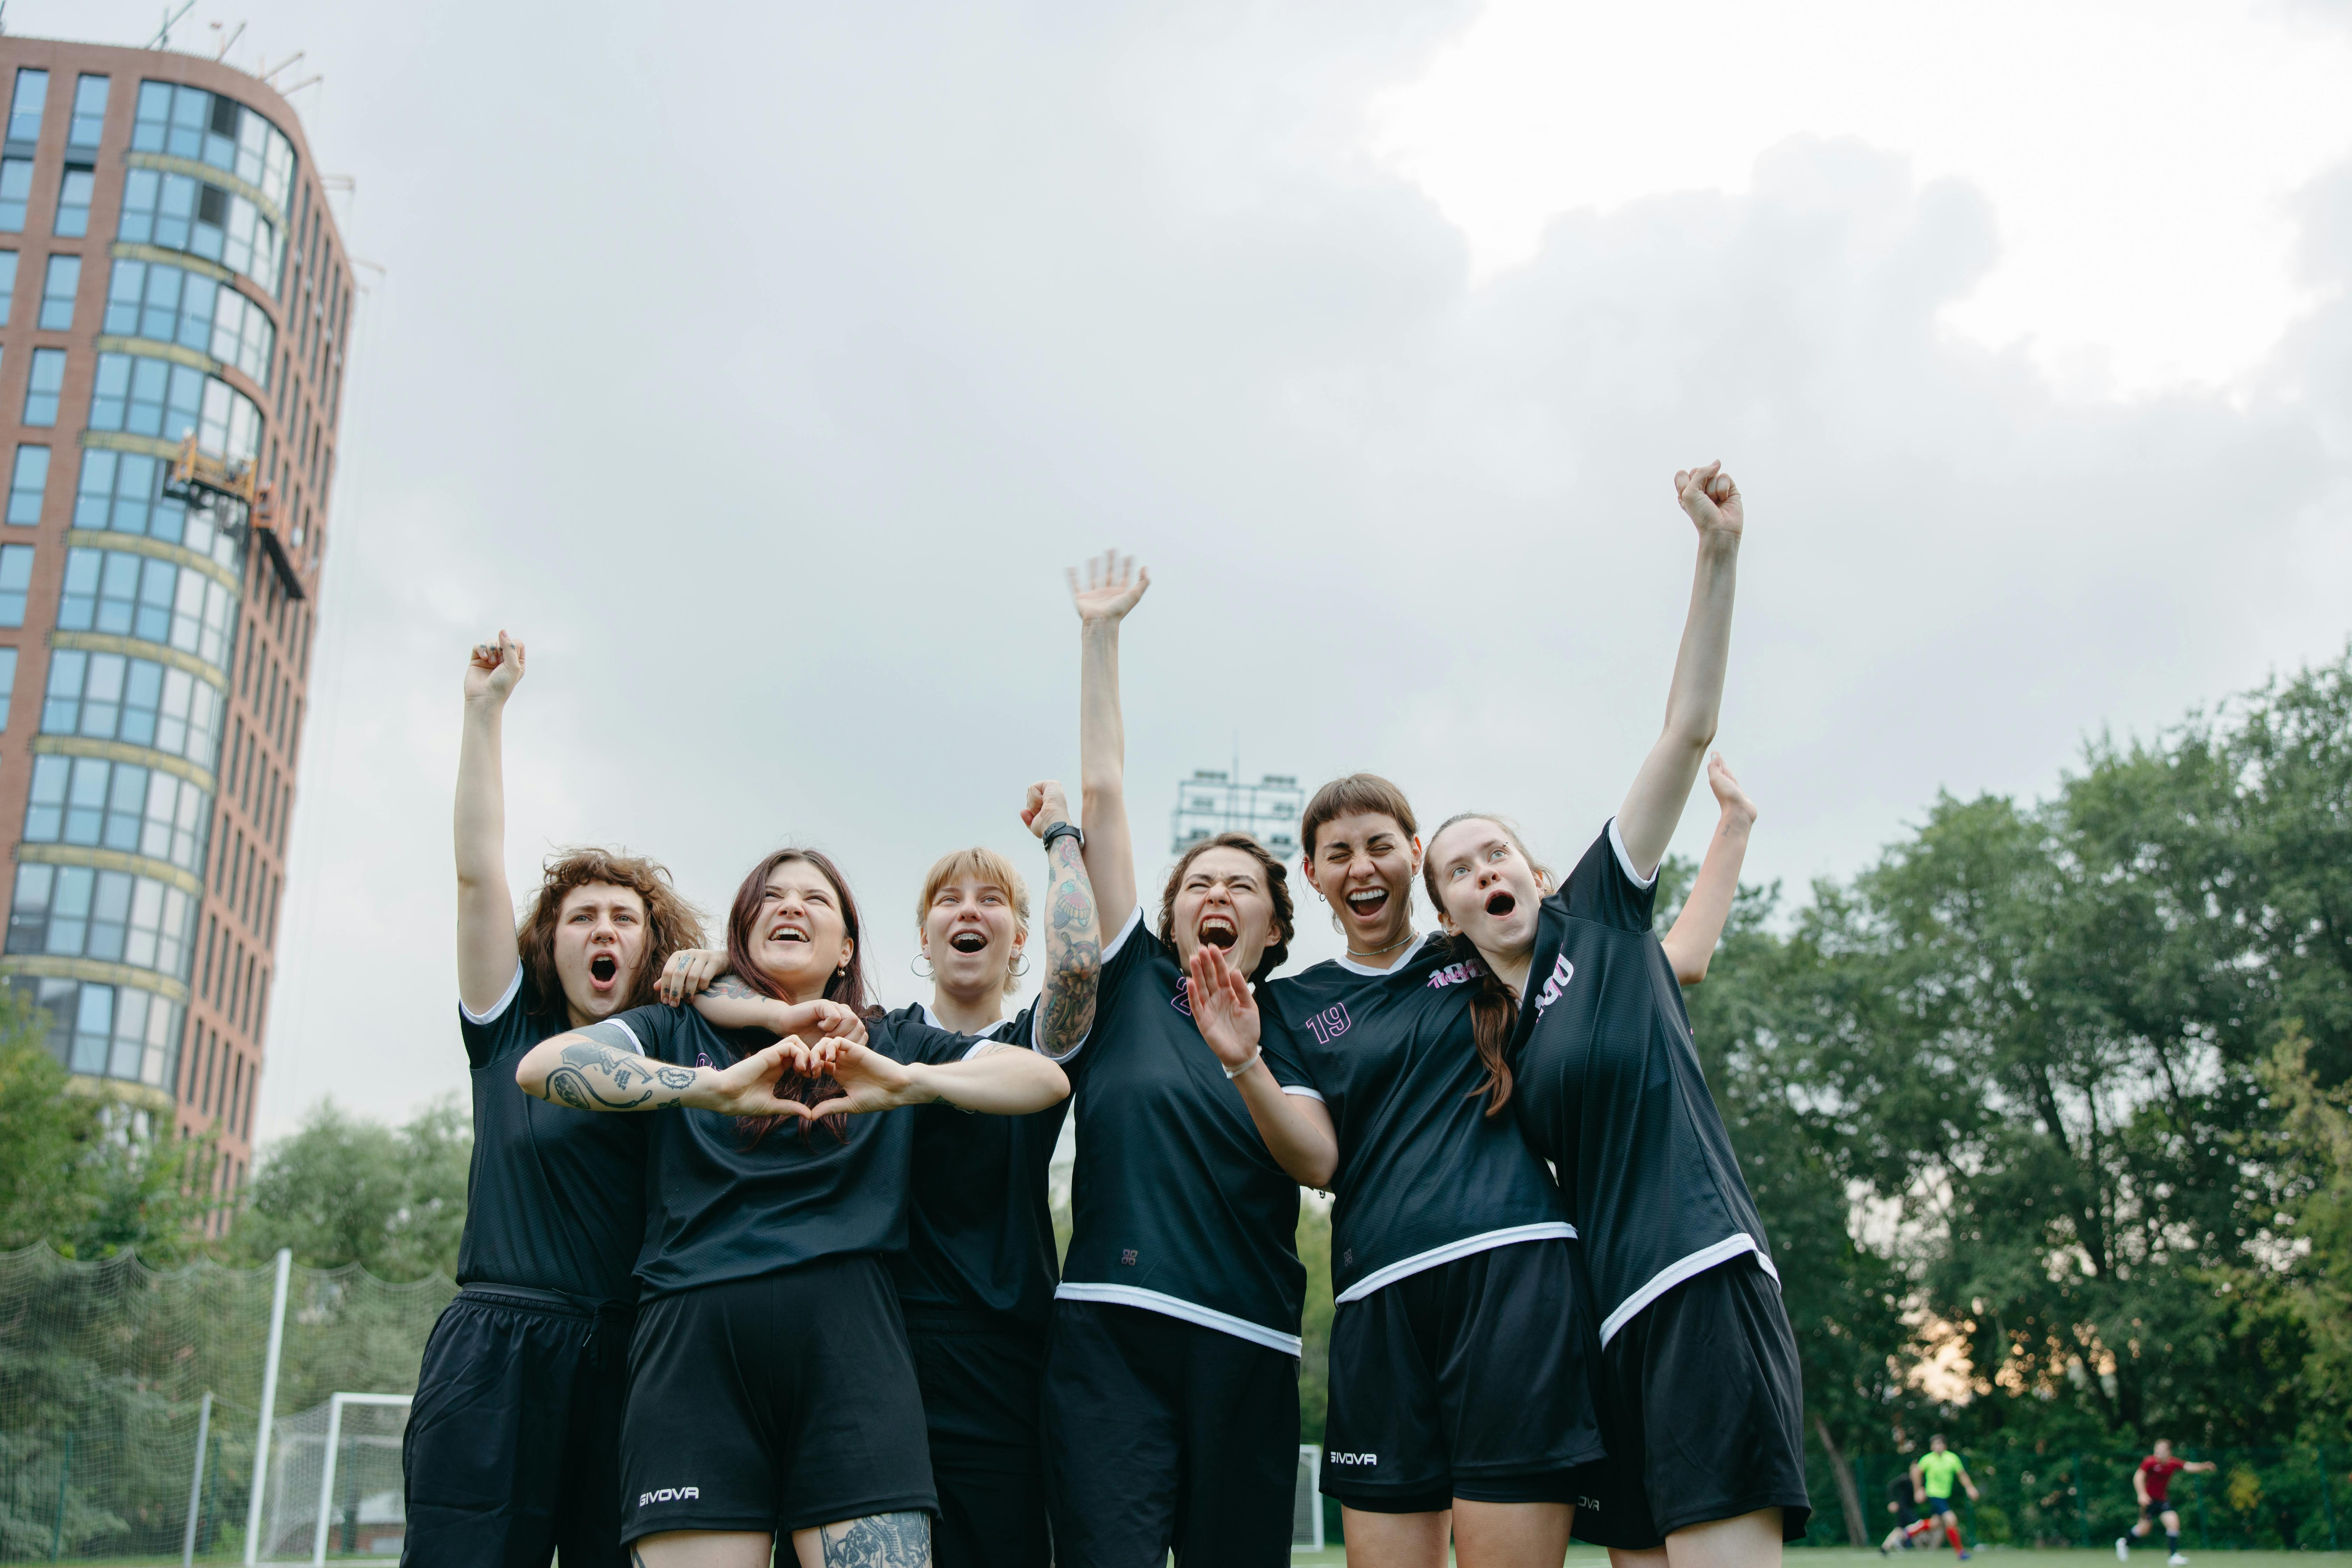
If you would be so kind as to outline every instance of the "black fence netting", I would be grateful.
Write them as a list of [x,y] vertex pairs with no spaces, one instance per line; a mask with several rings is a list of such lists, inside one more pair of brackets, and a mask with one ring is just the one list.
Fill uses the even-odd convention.
[[[2352,1447],[2204,1450],[2190,1446],[2179,1451],[2182,1459],[2214,1463],[2214,1472],[2173,1475],[2167,1498],[2179,1515],[2185,1548],[2340,1550],[2352,1544]],[[1956,1486],[1955,1508],[1967,1545],[2111,1548],[2141,1517],[2131,1478],[2146,1452],[2041,1451],[1988,1447],[1958,1450],[1981,1497],[1973,1502]],[[1889,1507],[1890,1484],[1906,1473],[1916,1455],[1855,1455],[1849,1459],[1870,1543],[1884,1540],[1896,1521]],[[1816,1448],[1809,1453],[1809,1482],[1814,1508],[1806,1544],[1843,1547],[1849,1535],[1835,1475]],[[2160,1548],[2164,1536],[2153,1526],[2143,1548]]]
[[[239,1269],[208,1262],[161,1272],[127,1255],[99,1261],[72,1261],[41,1245],[0,1256],[0,1561],[180,1557],[187,1542],[193,1492],[198,1559],[243,1560],[277,1271],[271,1265]],[[318,1482],[328,1408],[335,1393],[411,1394],[426,1335],[457,1288],[440,1276],[415,1283],[388,1283],[356,1268],[290,1270],[275,1406],[265,1528],[286,1538],[261,1542],[262,1555],[310,1557],[319,1504],[299,1492]],[[343,1464],[329,1510],[331,1546],[337,1552],[381,1552],[398,1524],[384,1514],[380,1455],[405,1410],[362,1407],[341,1418],[336,1445]]]

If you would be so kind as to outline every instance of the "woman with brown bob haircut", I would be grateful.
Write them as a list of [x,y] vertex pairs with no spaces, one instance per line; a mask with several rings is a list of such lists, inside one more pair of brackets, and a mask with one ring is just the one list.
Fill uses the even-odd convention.
[[1172,1547],[1180,1562],[1270,1568],[1287,1563],[1295,1489],[1303,1270],[1295,1248],[1299,1187],[1266,1151],[1241,1096],[1193,1026],[1184,963],[1205,947],[1227,955],[1236,974],[1261,980],[1285,959],[1294,928],[1285,867],[1252,838],[1226,833],[1187,845],[1161,895],[1155,929],[1146,928],[1123,790],[1124,738],[1118,682],[1118,626],[1149,585],[1131,563],[1108,555],[1071,588],[1081,624],[1081,752],[1086,863],[1108,931],[1094,1034],[1069,1064],[1080,1131],[1073,1175],[1073,1233],[1057,1290],[1045,1369],[1046,1458],[1056,1561],[1080,1568],[1156,1568]]
[[545,1564],[559,1549],[566,1564],[622,1564],[619,1500],[620,1374],[637,1293],[632,1268],[644,1235],[646,1142],[641,1126],[576,1117],[526,1096],[515,1084],[515,1063],[541,1040],[649,1001],[668,954],[700,942],[699,921],[656,862],[599,849],[571,850],[550,861],[519,933],[506,873],[501,753],[503,708],[524,671],[524,647],[503,634],[469,655],[455,813],[459,1024],[470,1067],[474,1139],[456,1299],[436,1323],[425,1351],[404,1444],[408,1561],[441,1564]]
[[918,1384],[885,1257],[903,1248],[914,1117],[877,1113],[938,1101],[997,1117],[1041,1111],[1068,1092],[1062,1071],[1038,1052],[879,1015],[868,1002],[858,906],[839,867],[816,849],[785,848],[764,857],[740,883],[727,921],[730,973],[687,1008],[656,1002],[541,1042],[516,1068],[524,1091],[586,1112],[670,1111],[648,1118],[651,1212],[635,1270],[646,1299],[631,1348],[621,1449],[622,1537],[644,1568],[762,1568],[786,1542],[800,1562],[928,1560],[935,1492]]

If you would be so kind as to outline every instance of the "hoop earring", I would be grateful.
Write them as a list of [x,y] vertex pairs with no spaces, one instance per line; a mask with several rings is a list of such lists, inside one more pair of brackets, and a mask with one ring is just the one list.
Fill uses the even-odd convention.
[[1008,966],[1008,974],[1015,980],[1024,977],[1030,972],[1025,952],[1017,957],[1013,963]]
[[915,963],[925,956],[919,952],[910,957],[908,968],[919,978],[928,980],[935,978],[936,970],[926,971],[915,968]]

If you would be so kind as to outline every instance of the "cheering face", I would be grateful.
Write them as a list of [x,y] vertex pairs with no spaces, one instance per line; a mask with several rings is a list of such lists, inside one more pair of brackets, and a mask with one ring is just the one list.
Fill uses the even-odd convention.
[[1447,931],[1465,933],[1482,952],[1517,960],[1533,948],[1543,886],[1535,869],[1505,828],[1486,818],[1469,817],[1449,826],[1429,847],[1442,900],[1441,920]]
[[933,968],[938,987],[949,994],[967,1000],[981,1000],[1001,992],[1010,966],[1017,962],[1024,944],[1009,894],[994,883],[966,876],[940,887],[925,916],[921,935],[921,952]]
[[854,951],[837,894],[822,872],[811,862],[789,858],[771,870],[748,942],[752,963],[795,1001],[820,998],[834,972],[850,963]]
[[563,898],[554,932],[552,959],[572,1013],[588,1019],[602,1019],[622,1010],[630,994],[646,948],[647,928],[644,902],[635,890],[595,882],[573,888]]
[[1349,948],[1359,952],[1371,952],[1394,943],[1409,928],[1411,887],[1421,868],[1421,845],[1391,817],[1381,813],[1359,813],[1335,818],[1317,829],[1315,849],[1305,864],[1306,873],[1338,914]]
[[1275,911],[1264,864],[1241,849],[1221,846],[1202,851],[1188,864],[1172,906],[1173,934],[1180,962],[1188,964],[1192,952],[1204,944],[1221,949],[1227,963],[1245,976],[1253,973],[1273,937]]

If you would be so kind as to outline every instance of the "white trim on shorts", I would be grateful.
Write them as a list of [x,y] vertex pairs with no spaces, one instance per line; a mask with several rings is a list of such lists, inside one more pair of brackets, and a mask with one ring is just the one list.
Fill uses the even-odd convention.
[[1065,1281],[1057,1287],[1055,1298],[1133,1307],[1160,1313],[1233,1335],[1296,1358],[1303,1356],[1301,1336],[1285,1333],[1201,1305],[1159,1292],[1129,1286]]
[[1749,1253],[1779,1286],[1778,1270],[1752,1237],[1741,1231],[1674,1262],[1657,1273],[1607,1316],[1599,1333],[1603,1347],[1629,1321],[1667,1290],[1706,1270]]

